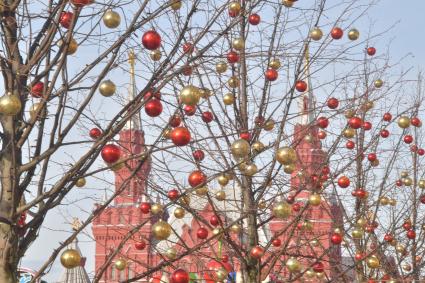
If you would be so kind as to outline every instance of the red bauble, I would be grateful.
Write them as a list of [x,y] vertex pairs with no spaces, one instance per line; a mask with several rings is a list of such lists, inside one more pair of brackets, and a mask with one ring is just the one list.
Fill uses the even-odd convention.
[[413,142],[413,137],[410,135],[405,135],[403,139],[406,144],[409,144]]
[[386,138],[388,137],[390,133],[389,132],[388,130],[384,129],[380,132],[381,137]]
[[71,0],[71,3],[76,6],[78,7],[82,7],[88,5],[92,3],[92,0]]
[[325,139],[327,135],[325,131],[320,131],[317,133],[317,137],[320,139]]
[[173,115],[170,119],[169,123],[171,127],[173,127],[174,128],[179,126],[181,122],[181,117],[178,115]]
[[323,175],[327,175],[330,174],[330,170],[329,166],[324,166],[321,171]]
[[398,187],[402,186],[403,183],[402,180],[397,180],[396,182],[396,186],[398,186]]
[[200,227],[199,229],[198,227],[197,233],[197,237],[200,239],[206,239],[208,236],[208,230],[206,228],[202,227]]
[[256,246],[252,248],[250,252],[250,256],[256,259],[258,259],[262,257],[263,256],[265,251],[264,250],[261,246]]
[[170,283],[188,283],[190,279],[188,272],[182,269],[176,269],[172,274],[170,279]]
[[214,260],[212,260],[207,264],[206,269],[207,272],[204,273],[204,277],[205,283],[214,283],[220,281],[218,277],[216,272],[221,269],[225,269],[228,272],[232,272],[233,268],[229,262],[228,264],[228,256],[226,261],[222,260],[221,262]]
[[44,87],[44,83],[42,82],[37,82],[31,89],[31,95],[34,97],[39,98],[43,96]]
[[178,190],[177,189],[173,189],[169,191],[167,195],[168,195],[168,198],[173,201],[177,200],[180,194]]
[[361,118],[357,117],[353,117],[349,119],[348,123],[350,127],[354,129],[358,129],[362,126],[363,122]]
[[377,157],[376,153],[369,153],[368,156],[368,160],[372,162],[376,160],[377,158]]
[[134,247],[138,250],[144,250],[146,247],[146,242],[143,240],[139,240],[141,241],[137,241],[134,246],[136,246]]
[[408,239],[415,239],[416,235],[416,232],[412,229],[411,229],[407,231],[406,235]]
[[323,128],[323,129],[328,127],[329,123],[329,120],[325,117],[319,117],[317,120],[316,124],[321,128]]
[[420,198],[420,202],[423,204],[425,204],[425,195],[421,195]]
[[392,242],[394,238],[391,234],[386,234],[384,237],[384,241],[388,242]]
[[418,118],[417,117],[413,117],[412,119],[411,117],[411,124],[416,127],[420,127],[421,125],[421,120]]
[[363,188],[359,188],[355,190],[355,196],[360,199],[364,199],[367,195],[367,193]]
[[305,92],[307,89],[307,83],[303,81],[297,81],[295,85],[296,90],[299,92]]
[[238,16],[239,13],[238,12],[233,10],[229,10],[228,12],[229,16],[233,18]]
[[260,23],[261,19],[261,18],[258,14],[254,13],[255,14],[251,14],[248,19],[249,23],[252,25],[258,25]]
[[192,105],[185,105],[184,107],[184,111],[187,116],[193,116],[196,112],[196,107]]
[[383,116],[383,120],[389,122],[392,120],[392,115],[391,114],[387,112],[387,114],[386,112]]
[[145,113],[151,117],[155,117],[159,116],[162,112],[163,108],[161,101],[157,99],[150,99],[145,105]]
[[93,139],[95,140],[99,138],[102,134],[102,131],[98,128],[92,128],[89,132],[89,136]]
[[362,128],[366,131],[370,130],[372,128],[372,124],[369,122],[367,121],[363,123]]
[[192,187],[196,187],[201,186],[205,184],[207,180],[207,176],[201,171],[200,170],[196,170],[189,174],[188,181],[191,186]]
[[301,210],[302,206],[302,204],[300,203],[295,203],[293,204],[292,205],[292,210],[295,212],[299,212]]
[[227,59],[229,63],[234,64],[232,63],[237,63],[239,60],[239,55],[238,53],[234,51],[230,51],[227,55]]
[[182,70],[182,74],[186,76],[191,76],[193,71],[193,68],[189,65],[185,65],[187,66],[184,66]]
[[149,202],[142,202],[140,205],[140,209],[142,213],[146,214],[150,213],[151,205]]
[[339,105],[339,100],[336,98],[332,98],[334,97],[330,98],[329,98],[327,102],[327,106],[331,109],[336,109]]
[[342,188],[346,188],[350,185],[350,181],[348,177],[344,176],[340,176],[342,177],[339,177],[338,181],[338,185]]
[[368,47],[370,48],[367,48],[367,54],[370,56],[372,56],[376,54],[376,48],[372,47]]
[[186,146],[184,145],[190,144],[189,143],[191,139],[191,135],[188,129],[184,127],[175,127],[171,132],[170,136],[173,143],[178,146]]
[[335,233],[333,234],[332,234],[331,238],[331,242],[336,245],[337,245],[341,244],[343,239],[342,235],[338,234],[340,233]]
[[244,132],[240,134],[240,138],[246,140],[246,141],[250,141],[251,138],[251,134],[248,132]]
[[194,47],[192,43],[188,42],[184,44],[183,45],[183,52],[186,53],[192,53],[194,49]]
[[293,195],[289,195],[286,200],[287,203],[289,204],[293,204],[295,201],[295,196]]
[[205,112],[203,112],[202,115],[202,120],[207,123],[210,123],[212,120],[213,122],[214,116],[211,112],[207,111]]
[[157,91],[155,92],[151,90],[149,91],[148,91],[144,94],[143,98],[145,99],[143,100],[148,100],[152,98],[152,96],[157,99],[159,100],[161,99],[161,95],[160,91]]
[[279,238],[275,238],[274,240],[273,238],[272,245],[276,247],[280,247],[282,242]]
[[354,149],[355,145],[356,144],[352,141],[350,140],[346,142],[346,148],[349,149]]
[[278,77],[278,72],[276,70],[272,69],[267,69],[265,73],[265,78],[269,81],[275,81]]
[[227,263],[229,260],[229,256],[227,255],[222,255],[221,260],[223,263]]
[[417,150],[417,154],[421,156],[423,156],[425,154],[425,150],[421,148]]
[[314,263],[312,268],[314,269],[312,270],[318,273],[324,272],[324,266],[322,262],[317,262],[315,263]]
[[334,27],[331,31],[331,36],[333,39],[337,39],[337,40],[342,38],[343,34],[343,30],[342,29],[338,27]]
[[61,26],[67,29],[69,29],[71,25],[74,14],[71,12],[67,12],[63,11],[61,14],[59,22]]
[[260,127],[264,125],[265,119],[265,118],[261,116],[257,116],[254,121],[257,126]]
[[216,226],[218,226],[220,222],[219,223],[219,219],[216,215],[212,215],[210,219],[210,224],[215,227]]
[[407,221],[403,223],[402,227],[407,231],[411,229],[412,227],[412,226],[410,221]]
[[154,50],[158,49],[161,45],[161,37],[156,31],[152,30],[145,32],[143,36],[142,37],[142,43],[145,48],[149,50]]
[[196,161],[202,161],[204,159],[205,155],[203,151],[201,150],[196,150],[193,152],[193,156]]
[[357,252],[355,255],[355,259],[356,261],[360,261],[364,259],[364,254],[360,252]]
[[101,155],[103,159],[106,163],[114,163],[118,161],[120,159],[121,155],[121,152],[120,147],[114,144],[107,144],[102,148]]

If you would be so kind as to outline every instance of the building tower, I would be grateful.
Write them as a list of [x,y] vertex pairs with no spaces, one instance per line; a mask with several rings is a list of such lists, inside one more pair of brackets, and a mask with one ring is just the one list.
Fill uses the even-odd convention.
[[[135,159],[130,159],[122,164],[113,166],[115,178],[115,192],[117,195],[114,199],[114,203],[106,208],[94,221],[92,230],[96,242],[95,259],[95,267],[96,273],[102,269],[109,254],[115,250],[131,229],[149,219],[149,215],[142,214],[139,208],[140,203],[146,198],[146,184],[151,168],[150,159],[146,159],[143,163],[139,157],[146,150],[144,138],[144,133],[141,126],[141,120],[138,112],[128,122],[119,134],[119,145],[122,152],[122,156],[126,159],[134,155]],[[122,259],[128,264],[124,270],[118,270],[114,264],[109,264],[100,281],[111,283],[120,281],[134,276],[137,272],[141,272],[145,263],[149,260],[148,249],[140,250],[135,249],[135,242],[143,238],[148,242],[151,228],[151,223],[148,221],[135,235],[134,239],[127,241],[122,248],[120,253],[114,258],[112,262]],[[129,55],[131,82],[128,97],[129,102],[133,100],[136,92],[134,67],[135,63],[135,57],[132,50]]]

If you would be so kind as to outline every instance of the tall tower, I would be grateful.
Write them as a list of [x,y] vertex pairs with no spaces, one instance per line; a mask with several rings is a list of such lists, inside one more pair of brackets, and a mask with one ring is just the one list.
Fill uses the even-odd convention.
[[[144,133],[142,129],[140,116],[137,112],[128,122],[119,134],[120,137],[118,143],[121,149],[123,158],[129,160],[114,170],[115,178],[115,190],[118,194],[115,198],[113,204],[105,209],[93,222],[93,234],[96,242],[95,261],[95,268],[96,272],[103,268],[106,260],[111,252],[116,250],[118,246],[127,234],[131,230],[137,225],[148,219],[149,215],[142,214],[139,208],[140,201],[145,198],[146,192],[146,184],[151,168],[151,164],[149,159],[145,160],[142,165],[139,156],[146,150],[144,138]],[[114,264],[109,265],[101,279],[100,282],[110,283],[117,282],[132,277],[143,269],[143,263],[147,263],[148,257],[148,249],[140,250],[136,250],[134,243],[142,238],[148,243],[151,227],[149,220],[135,235],[134,239],[127,242],[121,250],[121,253],[114,258],[113,263],[122,258],[127,263],[127,267],[123,270],[118,270]],[[129,55],[131,82],[128,97],[129,102],[133,100],[136,92],[134,67],[135,63],[135,57],[132,50]],[[134,155],[135,159],[128,159]]]

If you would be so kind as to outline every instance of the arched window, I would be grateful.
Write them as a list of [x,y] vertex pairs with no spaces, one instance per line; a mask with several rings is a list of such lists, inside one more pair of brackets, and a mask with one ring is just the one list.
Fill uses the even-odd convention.
[[119,273],[119,281],[124,281],[125,280],[125,276],[126,270],[121,270]]
[[134,275],[131,264],[129,264],[128,267],[128,278],[126,279],[131,279]]

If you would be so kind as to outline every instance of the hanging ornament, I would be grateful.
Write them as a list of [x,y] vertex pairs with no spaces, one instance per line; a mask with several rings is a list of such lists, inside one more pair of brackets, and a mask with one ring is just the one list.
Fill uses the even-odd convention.
[[180,101],[184,104],[194,106],[198,103],[200,99],[200,95],[199,88],[195,87],[192,85],[187,85],[189,86],[185,86],[180,92],[180,97],[179,95]]
[[203,240],[204,238],[205,240],[208,236],[208,230],[206,228],[202,227],[200,227],[199,229],[198,227],[197,234],[196,232],[198,238]]
[[348,139],[350,139],[354,137],[356,133],[355,129],[351,128],[346,128],[345,130],[344,128],[343,135],[344,137]]
[[285,264],[289,271],[289,272],[294,273],[296,273],[300,271],[301,269],[301,265],[299,261],[295,258],[292,257],[288,259]]
[[263,248],[260,246],[256,246],[252,248],[250,252],[250,256],[256,259],[260,259],[264,254],[265,253],[264,248]]
[[380,262],[376,256],[372,256],[368,258],[366,262],[368,267],[372,269],[374,269],[379,268],[380,264]]
[[[72,37],[67,47],[67,55],[71,55],[75,54],[78,48],[78,44],[76,40],[73,38]],[[58,46],[61,47],[64,43],[63,39],[58,42]]]
[[181,124],[181,118],[178,114],[174,115],[170,118],[169,122],[170,126],[174,128],[177,127]]
[[162,204],[156,203],[151,206],[150,211],[153,213],[151,214],[157,215],[163,213],[164,209],[163,211],[163,206],[161,205]]
[[401,116],[398,121],[398,126],[401,128],[405,129],[409,127],[411,122],[409,118],[406,116]]
[[286,7],[289,8],[293,6],[295,1],[293,0],[282,0],[282,4]]
[[349,126],[353,129],[357,129],[361,128],[361,127],[363,123],[362,119],[358,117],[353,117],[351,118],[350,118],[348,122]]
[[229,15],[233,17],[235,17],[239,14],[241,10],[241,6],[239,2],[233,1],[234,2],[230,2],[228,7],[229,11]]
[[156,31],[152,30],[145,32],[143,36],[142,37],[142,43],[145,48],[149,50],[154,50],[158,49],[161,45],[161,37]]
[[191,135],[188,129],[184,127],[176,127],[170,132],[171,139],[176,146],[183,146],[188,145],[191,139]]
[[143,202],[139,205],[141,206],[139,207],[141,211],[143,214],[147,214],[150,213],[151,208],[151,204],[148,202]]
[[176,11],[177,10],[179,10],[182,6],[182,1],[180,0],[170,0],[171,8]]
[[185,270],[181,269],[177,269],[171,274],[170,283],[189,283],[190,278],[188,273]]
[[166,222],[159,220],[159,221],[155,223],[152,227],[152,232],[155,239],[160,240],[164,240],[168,238],[171,234],[172,230],[171,226]]
[[367,54],[370,56],[372,56],[376,54],[376,49],[373,47],[368,47],[366,50]]
[[232,41],[232,47],[236,50],[240,51],[240,50],[244,49],[245,45],[245,41],[241,38],[237,38]]
[[348,33],[348,38],[353,41],[357,40],[358,39],[360,34],[358,30],[353,28],[354,29],[351,29]]
[[310,31],[310,36],[313,40],[317,41],[321,39],[323,35],[323,33],[321,29],[317,27],[314,28],[314,29]]
[[109,9],[104,13],[103,17],[103,21],[106,27],[113,29],[117,28],[120,24],[121,23],[121,19],[120,14],[110,9]]
[[205,155],[203,151],[201,150],[195,150],[192,154],[195,160],[199,162],[200,161],[202,161],[205,157]]
[[79,178],[76,182],[75,185],[80,188],[85,186],[86,184],[86,179],[82,177],[83,178]]
[[115,265],[115,266],[117,270],[122,271],[122,270],[126,269],[127,265],[127,261],[125,259],[121,258],[117,260],[114,265]]
[[145,105],[145,111],[147,115],[151,117],[155,117],[159,116],[162,112],[163,111],[163,107],[161,101],[157,99],[150,99]]
[[342,188],[346,188],[350,185],[350,181],[348,177],[344,176],[340,176],[342,177],[339,177],[338,181],[338,185]]
[[194,51],[194,47],[192,43],[191,42],[187,42],[183,44],[182,48],[184,53],[186,54],[190,54]]
[[214,117],[214,116],[211,112],[207,111],[205,112],[203,112],[202,115],[202,119],[205,123],[209,123],[213,121]]
[[278,77],[278,73],[275,69],[269,68],[271,69],[266,70],[265,75],[266,80],[271,81],[275,81]]
[[99,91],[103,97],[109,97],[115,94],[116,89],[116,85],[110,80],[104,80],[99,86]]
[[208,187],[204,186],[200,187],[195,189],[195,193],[196,195],[202,197],[200,196],[204,196],[207,195],[208,191]]
[[42,82],[37,82],[36,85],[35,83],[31,89],[31,95],[36,98],[38,98],[43,97],[44,93],[43,95],[44,87],[44,83]]
[[374,81],[374,86],[377,88],[381,88],[382,87],[384,82],[380,79],[378,79]]
[[262,152],[263,151],[265,147],[263,143],[259,141],[257,141],[253,143],[251,147],[253,151],[257,152],[258,153]]
[[297,81],[295,85],[296,90],[299,92],[305,92],[307,89],[307,83],[303,81]]
[[272,69],[277,70],[281,67],[281,63],[279,59],[277,58],[273,59],[269,62],[269,67]]
[[22,104],[20,98],[16,95],[9,93],[0,98],[0,114],[8,116],[12,116],[16,115],[20,112],[22,108]]
[[285,202],[281,201],[283,202],[278,202],[274,204],[272,211],[273,215],[274,216],[279,219],[285,219],[290,216],[292,209],[291,205],[290,205],[286,202]]
[[188,178],[188,181],[191,187],[196,187],[205,185],[207,180],[207,177],[203,172],[199,170],[194,170],[196,171],[191,172]]
[[161,59],[162,55],[161,51],[159,49],[154,49],[156,50],[152,50],[150,53],[150,58],[154,61],[159,61]]
[[227,57],[227,61],[231,64],[237,63],[239,60],[239,55],[238,53],[234,51],[230,51],[229,53],[228,51]]
[[257,167],[254,163],[251,163],[247,165],[243,173],[248,176],[252,177],[254,175],[258,172],[258,168]]
[[221,174],[223,175],[218,176],[217,180],[220,185],[222,186],[226,186],[229,182],[229,180],[225,174]]
[[65,268],[70,269],[80,266],[81,262],[81,257],[78,251],[74,249],[66,249],[61,255],[60,259],[61,263]]
[[196,112],[196,106],[189,105],[185,105],[183,109],[186,115],[189,116],[193,116]]
[[254,13],[252,14],[248,17],[248,20],[250,24],[255,26],[259,24],[261,20],[261,18],[258,14]]
[[226,105],[232,105],[234,103],[234,99],[235,99],[233,94],[232,93],[228,93],[224,95],[223,98],[223,103]]
[[106,163],[114,163],[118,161],[120,159],[121,155],[121,151],[119,147],[117,145],[113,144],[107,144],[102,148],[101,155],[103,159]]
[[227,65],[228,64],[222,61],[218,62],[216,65],[216,69],[217,73],[221,74],[222,73],[226,72],[228,67]]
[[323,129],[327,128],[329,124],[329,120],[325,117],[319,117],[317,120],[316,125],[317,123],[317,126]]
[[330,98],[329,98],[327,102],[327,106],[331,109],[335,109],[338,108],[339,104],[339,102],[337,98],[332,98],[334,97]]
[[93,3],[93,0],[71,0],[71,3],[77,7],[83,7],[92,3]]
[[146,243],[143,239],[139,239],[141,240],[137,241],[134,245],[137,251],[138,250],[144,250],[146,247]]
[[72,12],[69,12],[63,11],[61,14],[59,21],[60,25],[65,28],[68,29],[70,28],[74,15]]
[[102,131],[98,128],[92,128],[89,132],[89,136],[94,140],[98,139],[102,134]]
[[297,159],[297,155],[295,150],[293,148],[287,147],[282,147],[277,150],[276,155],[275,157],[278,162],[283,165],[286,165],[295,163]]
[[174,216],[178,219],[182,219],[185,215],[185,210],[183,208],[179,207],[175,209],[174,212]]
[[232,143],[231,150],[231,152],[234,158],[243,158],[247,156],[250,152],[250,144],[244,139],[238,139]]
[[315,193],[314,193],[309,196],[308,203],[312,206],[316,206],[320,205],[321,201],[321,197],[319,194]]
[[341,234],[340,233],[336,233],[334,232],[331,237],[331,240],[332,244],[337,245],[341,244],[343,240],[343,238]]
[[342,29],[338,27],[334,27],[331,31],[331,37],[336,40],[341,39],[343,35],[343,31]]

